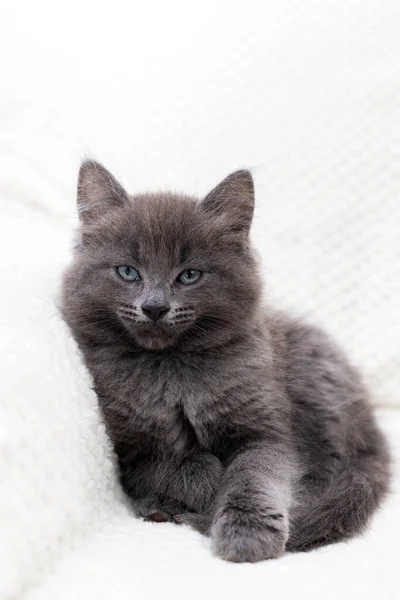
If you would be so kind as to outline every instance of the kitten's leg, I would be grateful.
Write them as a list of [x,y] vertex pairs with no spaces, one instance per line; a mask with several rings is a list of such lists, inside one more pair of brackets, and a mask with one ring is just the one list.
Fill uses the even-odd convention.
[[212,523],[212,513],[202,514],[191,512],[182,512],[181,514],[175,515],[174,520],[178,524],[184,524],[189,526],[196,531],[206,536],[210,536],[210,532]]
[[169,481],[167,487],[167,492],[170,497],[179,499],[191,511],[202,514],[209,510],[213,504],[220,486],[223,474],[223,466],[220,460],[216,456],[209,452],[196,452],[189,455],[182,460],[179,467]]
[[280,446],[261,442],[255,442],[246,445],[234,458],[226,470],[220,493],[216,501],[211,533],[214,551],[224,559],[236,562],[253,562],[281,556],[284,552],[289,532],[289,510],[291,499],[291,484],[293,469]]
[[222,463],[213,454],[206,452],[196,452],[179,459],[175,457],[157,459],[153,457],[149,457],[132,460],[120,460],[122,485],[129,496],[139,503],[135,513],[146,518],[151,516],[152,512],[158,512],[165,516],[167,520],[172,520],[175,515],[189,511],[203,513],[209,509],[215,499],[223,473]]

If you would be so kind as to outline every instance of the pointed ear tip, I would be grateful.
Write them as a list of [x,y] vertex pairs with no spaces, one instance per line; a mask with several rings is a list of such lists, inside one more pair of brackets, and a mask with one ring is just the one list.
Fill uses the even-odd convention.
[[237,175],[252,179],[252,175],[250,170],[245,168],[241,169],[238,169],[236,172]]
[[100,178],[104,178],[104,176],[109,176],[108,172],[103,165],[94,159],[89,158],[82,161],[80,167],[78,175],[78,188],[86,184],[92,183]]
[[252,174],[250,170],[246,169],[240,169],[233,173],[232,173],[231,177],[237,181],[240,181],[245,184],[252,186],[254,186],[254,182]]
[[94,159],[88,158],[86,159],[85,159],[81,162],[79,172],[82,173],[92,169],[99,168],[100,164],[96,161]]
[[232,180],[236,186],[243,191],[243,193],[247,194],[254,199],[255,188],[254,183],[253,177],[251,173],[248,169],[242,169],[237,171],[232,174]]
[[86,193],[88,188],[92,185],[95,180],[100,169],[100,164],[96,161],[89,158],[82,161],[79,169],[77,186],[78,200],[78,204],[82,201],[81,199]]

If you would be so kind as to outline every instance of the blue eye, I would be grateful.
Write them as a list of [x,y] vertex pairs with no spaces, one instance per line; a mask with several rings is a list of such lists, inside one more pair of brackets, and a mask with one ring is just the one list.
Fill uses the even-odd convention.
[[188,269],[179,274],[178,278],[177,276],[177,281],[186,285],[189,285],[198,281],[203,273],[199,270],[193,269]]
[[117,272],[121,278],[127,281],[140,281],[141,279],[138,271],[132,267],[131,267],[127,265],[124,265],[116,267]]

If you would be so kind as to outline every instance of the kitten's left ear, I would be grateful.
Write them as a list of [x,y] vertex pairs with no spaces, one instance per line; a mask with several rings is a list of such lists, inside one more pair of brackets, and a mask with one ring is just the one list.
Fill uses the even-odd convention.
[[204,211],[217,217],[225,217],[226,223],[230,230],[247,235],[249,232],[253,216],[254,208],[254,183],[251,173],[247,170],[240,170],[231,174],[227,177],[208,194],[200,204]]
[[80,221],[84,224],[88,224],[93,222],[100,218],[109,211],[123,206],[128,200],[128,196],[123,188],[108,170],[99,163],[93,160],[88,160],[82,163],[79,173],[78,181],[77,200],[78,209]]

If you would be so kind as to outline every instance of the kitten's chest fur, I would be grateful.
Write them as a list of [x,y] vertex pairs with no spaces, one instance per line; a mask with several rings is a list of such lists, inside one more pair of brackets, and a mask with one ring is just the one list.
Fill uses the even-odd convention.
[[124,357],[107,363],[108,370],[97,361],[94,377],[95,385],[111,436],[115,442],[144,445],[155,445],[163,451],[185,452],[194,446],[213,451],[218,448],[220,453],[240,442],[241,437],[257,436],[257,431],[264,430],[270,418],[268,395],[279,393],[279,386],[271,374],[270,355],[266,349],[251,343],[228,351],[197,353],[176,353],[142,354]]

